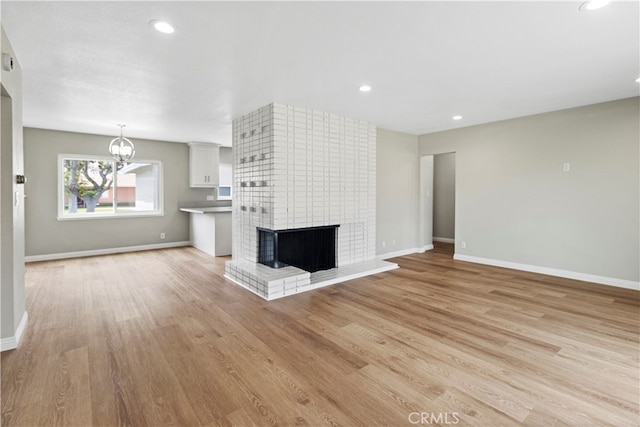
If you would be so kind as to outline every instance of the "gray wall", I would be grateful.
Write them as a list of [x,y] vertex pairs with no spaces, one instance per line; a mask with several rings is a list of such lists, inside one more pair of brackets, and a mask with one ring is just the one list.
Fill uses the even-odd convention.
[[220,147],[219,159],[219,163],[232,164],[233,164],[233,159],[232,148],[230,147]]
[[[25,313],[24,272],[24,246],[25,242],[24,205],[23,200],[24,190],[23,185],[16,184],[15,175],[23,173],[22,101],[22,70],[17,57],[3,29],[0,30],[2,53],[11,53],[15,60],[13,72],[7,72],[2,68],[0,82],[2,96],[1,111],[2,129],[0,141],[0,227],[1,233],[0,256],[0,298],[1,302],[0,327],[0,334],[3,349],[16,346],[14,338],[18,327]],[[14,198],[18,199],[18,205],[14,205]],[[5,344],[12,340],[13,344]]]
[[[207,195],[216,194],[214,189],[192,189],[188,187],[188,144],[132,139],[136,148],[136,158],[162,161],[164,173],[164,217],[123,218],[57,221],[57,194],[58,154],[79,154],[106,155],[109,141],[118,133],[115,127],[113,136],[94,135],[29,128],[24,128],[25,168],[28,179],[25,190],[28,197],[26,205],[26,256],[44,255],[145,245],[189,241],[189,214],[178,211],[180,203],[192,201],[204,201]],[[167,233],[164,241],[159,238],[161,232]]]
[[[421,246],[419,239],[420,231],[418,217],[419,212],[420,160],[418,154],[418,136],[378,128],[377,137],[377,170],[376,233],[376,255],[410,249],[415,249]],[[381,246],[386,242],[386,247]]]
[[[456,252],[460,254],[632,281],[639,281],[640,238],[639,103],[640,97],[627,99],[420,136],[419,147],[421,156],[456,151],[456,244],[466,240],[466,250],[457,245]],[[563,163],[570,163],[572,170],[563,173]]]
[[439,154],[434,156],[433,176],[433,235],[434,239],[440,238],[449,239],[454,239],[455,233],[455,153],[447,153],[445,154]]

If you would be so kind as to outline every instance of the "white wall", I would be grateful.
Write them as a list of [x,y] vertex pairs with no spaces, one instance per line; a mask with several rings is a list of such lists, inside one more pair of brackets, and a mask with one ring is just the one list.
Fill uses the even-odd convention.
[[[635,288],[640,278],[640,246],[639,97],[621,100],[419,136],[420,155],[456,152],[456,254],[484,259],[584,274],[589,279]],[[563,172],[563,163],[570,163],[570,172]],[[460,241],[466,241],[466,250],[459,246]]]
[[14,70],[9,72],[2,69],[0,81],[2,96],[1,110],[2,122],[2,130],[0,142],[0,228],[1,232],[0,257],[0,295],[1,299],[0,330],[0,348],[4,350],[16,347],[26,322],[24,283],[24,230],[24,186],[16,183],[15,176],[23,173],[22,104],[22,69],[5,33],[2,28],[0,45],[2,53],[8,53],[14,57]]
[[416,250],[423,245],[420,238],[420,225],[418,216],[420,211],[420,160],[418,154],[418,137],[414,135],[382,129],[378,129],[377,138],[377,178],[376,221],[376,254],[380,256],[399,252]]
[[[29,128],[24,128],[25,154],[25,168],[28,179],[25,189],[28,196],[26,203],[26,252],[28,256],[38,256],[141,246],[167,244],[189,241],[189,214],[178,210],[181,203],[192,201],[205,201],[207,195],[215,195],[215,189],[193,189],[188,187],[188,144],[132,139],[136,147],[136,158],[148,160],[159,160],[163,161],[164,181],[164,216],[152,217],[57,221],[57,194],[58,154],[78,154],[105,155],[112,136],[96,135]],[[160,232],[165,232],[166,239],[160,239]]]

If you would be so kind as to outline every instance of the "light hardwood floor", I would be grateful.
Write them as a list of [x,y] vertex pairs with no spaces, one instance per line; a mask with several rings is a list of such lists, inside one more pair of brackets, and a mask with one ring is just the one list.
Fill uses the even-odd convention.
[[397,258],[400,269],[270,302],[265,301],[222,278],[224,258],[213,258],[192,248],[184,248],[29,264],[26,269],[28,326],[19,349],[2,353],[1,394],[2,426],[98,425],[111,426],[281,425],[403,426],[441,424],[484,426],[515,425],[638,426],[639,414],[639,292],[455,261],[441,245],[435,251]]

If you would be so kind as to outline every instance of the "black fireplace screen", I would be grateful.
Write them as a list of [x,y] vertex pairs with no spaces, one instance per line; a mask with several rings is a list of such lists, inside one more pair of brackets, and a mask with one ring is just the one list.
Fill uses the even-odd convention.
[[274,230],[258,228],[258,262],[273,268],[280,268],[288,265],[297,267],[303,270],[311,272],[336,268],[336,240],[338,225],[327,226],[282,230]]

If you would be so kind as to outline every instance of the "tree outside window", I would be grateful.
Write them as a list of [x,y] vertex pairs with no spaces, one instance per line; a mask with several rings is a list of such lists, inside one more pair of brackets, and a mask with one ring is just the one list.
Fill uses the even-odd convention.
[[[80,201],[87,213],[94,213],[100,199],[113,185],[113,176],[114,162],[110,161],[99,161],[66,159],[64,162],[64,188],[65,186],[66,211],[70,214],[78,213],[78,201]],[[122,168],[123,163],[117,163],[115,168]]]

